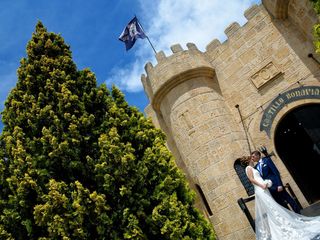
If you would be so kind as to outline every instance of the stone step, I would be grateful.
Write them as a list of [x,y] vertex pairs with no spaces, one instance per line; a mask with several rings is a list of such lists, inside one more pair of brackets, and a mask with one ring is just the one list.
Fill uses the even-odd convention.
[[317,202],[301,210],[301,214],[307,216],[320,216],[320,201]]

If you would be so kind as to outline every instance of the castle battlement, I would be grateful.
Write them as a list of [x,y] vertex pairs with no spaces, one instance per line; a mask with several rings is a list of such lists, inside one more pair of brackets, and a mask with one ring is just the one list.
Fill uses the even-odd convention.
[[187,50],[183,49],[179,43],[171,46],[172,55],[167,57],[161,50],[156,56],[158,64],[154,66],[149,62],[144,66],[148,77],[142,75],[141,79],[150,100],[154,108],[158,108],[163,96],[174,87],[196,76],[206,76],[212,78],[214,73],[214,69],[208,61],[206,56],[203,52],[199,51],[195,44],[191,43],[187,43]]
[[262,19],[268,14],[262,6],[254,5],[246,10],[244,14],[248,21],[242,28],[239,23],[234,22],[227,27],[224,32],[228,38],[222,43],[217,39],[215,39],[208,44],[206,48],[206,52],[201,52],[194,43],[187,43],[187,49],[184,49],[179,43],[171,46],[172,55],[168,56],[167,57],[163,51],[157,52],[156,57],[157,63],[154,67],[149,61],[145,66],[146,75],[141,75],[141,80],[152,106],[156,109],[158,109],[164,95],[165,94],[179,84],[190,79],[195,76],[200,76],[212,78],[214,77],[215,68],[212,63],[212,58],[215,58],[227,48],[231,49],[239,47],[236,43],[230,45],[234,39],[246,34],[248,27],[246,26],[256,25],[256,22]]
[[[240,48],[241,44],[239,46],[239,39],[243,38],[243,39],[251,37],[252,33],[257,33],[252,29],[260,27],[257,23],[263,21],[264,18],[269,16],[266,10],[262,5],[258,5],[254,4],[254,5],[247,9],[244,13],[245,18],[248,20],[242,27],[238,22],[234,22],[227,26],[224,32],[227,37],[227,39],[222,43],[217,39],[212,40],[206,47],[206,54],[210,56],[210,58],[215,58],[221,53],[227,49],[232,50]],[[259,29],[256,30],[259,31]]]

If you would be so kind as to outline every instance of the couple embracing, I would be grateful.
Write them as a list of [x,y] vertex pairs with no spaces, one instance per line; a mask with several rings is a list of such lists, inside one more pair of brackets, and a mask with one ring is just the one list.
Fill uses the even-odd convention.
[[[254,186],[255,192],[255,218],[256,240],[318,240],[320,240],[320,216],[314,217],[308,217],[300,215],[300,209],[297,204],[286,191],[283,186],[278,169],[275,166],[270,157],[261,158],[261,153],[258,151],[253,151],[251,156],[242,158],[242,162],[249,166],[246,167],[246,174]],[[287,204],[289,204],[293,211],[288,210]]]

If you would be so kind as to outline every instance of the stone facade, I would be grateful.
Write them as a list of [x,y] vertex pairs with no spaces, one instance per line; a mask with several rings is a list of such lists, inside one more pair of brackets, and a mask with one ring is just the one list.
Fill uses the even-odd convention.
[[[188,43],[186,51],[178,44],[171,47],[173,54],[167,57],[162,51],[156,55],[157,66],[147,63],[145,67],[147,75],[142,75],[142,82],[151,104],[145,109],[146,114],[151,117],[155,125],[163,129],[168,138],[168,146],[175,157],[178,166],[184,170],[192,186],[196,183],[201,188],[213,214],[209,217],[220,240],[235,239],[255,239],[254,233],[237,203],[238,198],[246,197],[246,193],[234,169],[235,160],[262,145],[275,152],[274,141],[275,128],[285,114],[296,107],[308,103],[320,103],[320,99],[303,98],[283,106],[274,117],[269,136],[264,131],[260,131],[261,119],[268,104],[281,93],[301,86],[319,86],[319,63],[307,55],[314,52],[311,30],[317,19],[308,0],[264,0],[260,6],[255,5],[243,13],[248,20],[244,27],[235,22],[226,28],[225,33],[228,38],[223,44],[216,39],[208,44],[205,52],[200,52],[194,44]],[[282,174],[283,181],[290,183],[299,200],[304,207],[309,206],[307,201],[280,158],[276,155],[273,159]],[[248,203],[252,212],[254,203]],[[242,120],[238,113],[241,109]]]

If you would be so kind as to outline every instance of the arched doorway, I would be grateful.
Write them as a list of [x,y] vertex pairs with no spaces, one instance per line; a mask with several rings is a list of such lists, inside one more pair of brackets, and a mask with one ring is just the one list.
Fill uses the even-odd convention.
[[275,147],[279,156],[296,182],[302,192],[310,204],[320,200],[320,186],[319,188],[320,176],[320,104],[310,104],[298,107],[289,112],[279,123],[276,129],[275,136]]

